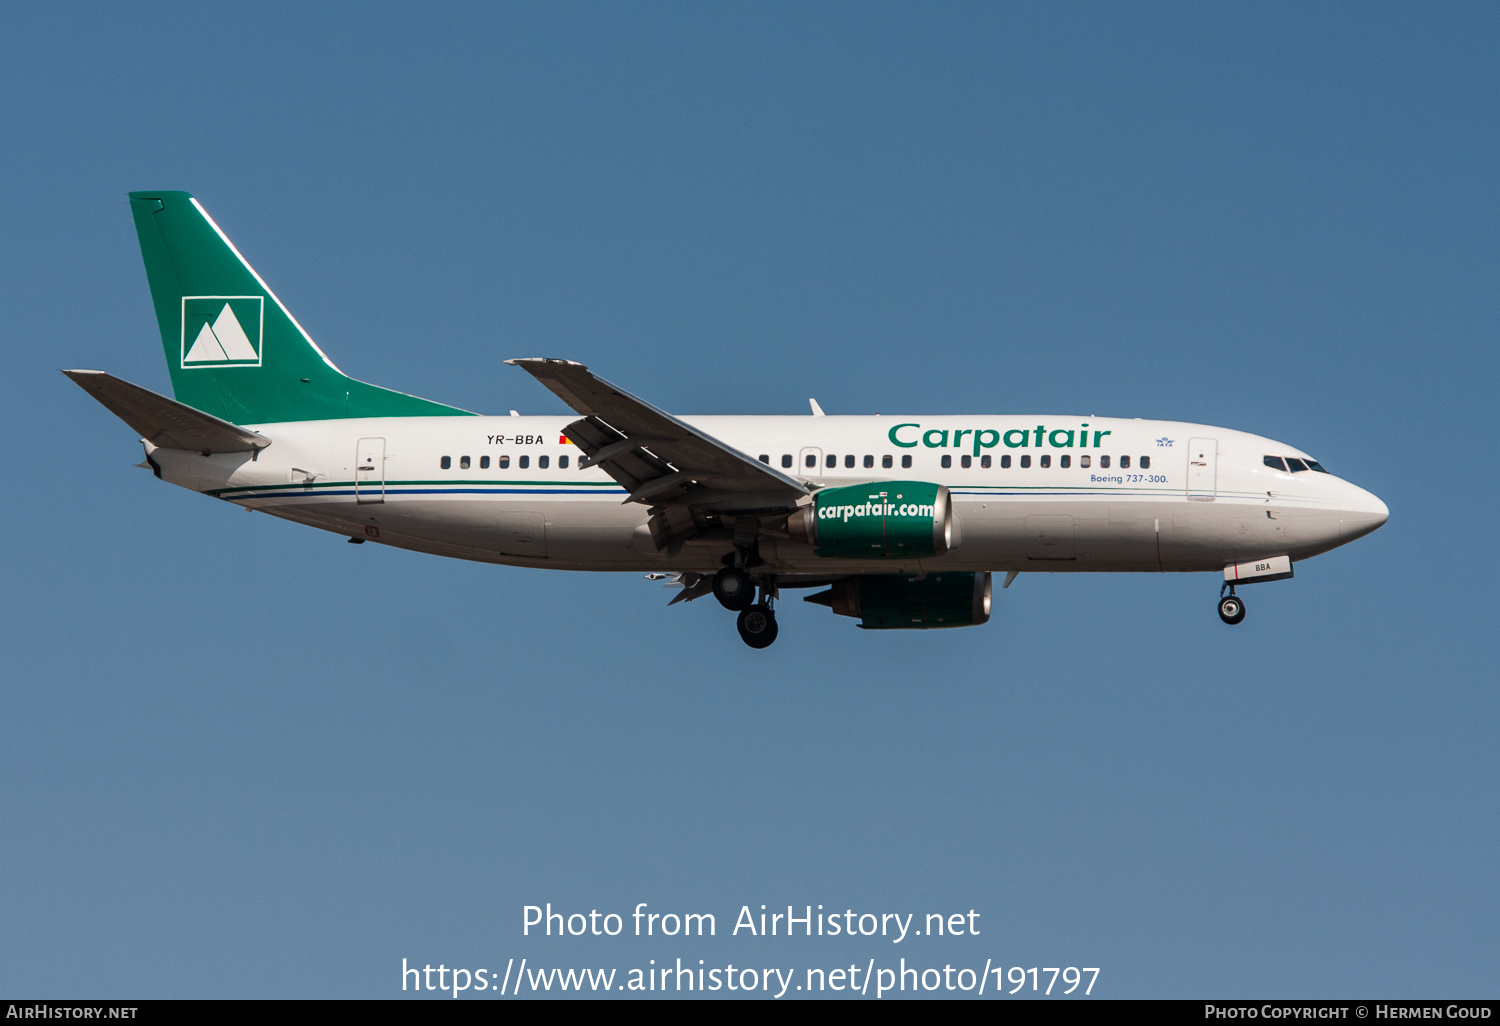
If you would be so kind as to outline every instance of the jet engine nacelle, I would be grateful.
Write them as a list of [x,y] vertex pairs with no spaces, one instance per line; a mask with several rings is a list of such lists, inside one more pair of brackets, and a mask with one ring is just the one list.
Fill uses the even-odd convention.
[[793,540],[813,545],[819,557],[886,559],[928,558],[946,553],[952,545],[952,511],[948,488],[929,482],[891,481],[824,489],[814,494],[812,503],[796,511],[788,520],[788,532]]
[[860,575],[835,582],[829,591],[808,597],[806,601],[830,606],[836,614],[860,618],[863,629],[928,629],[958,627],[984,624],[989,619],[992,593],[991,575],[987,572],[943,572],[923,576],[901,575]]

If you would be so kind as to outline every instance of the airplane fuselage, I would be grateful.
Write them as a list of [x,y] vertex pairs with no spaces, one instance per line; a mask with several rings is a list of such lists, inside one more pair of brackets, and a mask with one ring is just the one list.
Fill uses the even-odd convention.
[[130,202],[173,390],[173,399],[92,368],[62,372],[138,433],[157,476],[197,492],[349,537],[429,553],[500,564],[585,571],[645,571],[681,589],[672,603],[712,596],[730,612],[746,645],[763,650],[778,637],[776,609],[783,588],[826,589],[803,597],[876,631],[980,626],[991,617],[992,574],[1032,572],[1221,572],[1218,616],[1231,626],[1246,618],[1237,585],[1291,579],[1295,563],[1371,532],[1387,520],[1386,505],[1291,446],[1243,432],[1189,423],[1069,416],[828,416],[812,401],[810,416],[676,416],[606,380],[579,362],[553,357],[508,358],[574,412],[569,417],[489,417],[358,380],[338,369],[192,195],[171,190],[131,193]]
[[[1299,561],[1362,536],[1384,523],[1388,511],[1378,497],[1334,475],[1284,461],[1312,462],[1302,450],[1263,437],[1219,427],[1179,422],[1068,416],[683,416],[687,424],[815,488],[920,480],[948,486],[954,509],[952,546],[942,555],[910,560],[829,559],[784,534],[763,535],[758,545],[765,571],[790,578],[868,572],[917,573],[945,571],[1104,572],[1218,571],[1231,564],[1282,554]],[[258,453],[201,454],[177,449],[152,449],[149,455],[164,480],[241,505],[357,539],[491,563],[592,571],[715,571],[733,546],[728,530],[702,530],[673,553],[659,549],[647,527],[647,505],[625,502],[626,490],[599,467],[580,467],[581,451],[563,437],[572,417],[365,417],[250,425],[273,442]]]

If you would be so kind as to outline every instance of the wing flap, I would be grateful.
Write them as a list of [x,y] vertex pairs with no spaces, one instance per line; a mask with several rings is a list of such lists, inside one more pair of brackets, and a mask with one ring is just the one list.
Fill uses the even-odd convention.
[[630,492],[633,500],[655,506],[676,504],[721,509],[751,506],[757,509],[789,508],[809,492],[806,486],[596,376],[583,364],[563,360],[532,358],[505,361],[530,373],[584,418],[568,426],[567,436],[595,462]]
[[208,453],[254,451],[271,445],[270,439],[102,371],[90,370],[62,370],[65,375],[154,446]]
[[597,417],[590,416],[569,424],[565,430],[567,437],[585,453],[585,459],[592,464],[596,463],[629,491],[633,492],[646,482],[668,476],[676,471],[673,467],[644,448],[645,441],[639,438],[631,439]]

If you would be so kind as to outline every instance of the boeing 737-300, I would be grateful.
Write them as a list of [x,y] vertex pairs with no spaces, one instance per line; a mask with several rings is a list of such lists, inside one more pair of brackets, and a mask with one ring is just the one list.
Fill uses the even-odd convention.
[[824,416],[814,401],[808,416],[691,416],[668,414],[568,359],[510,359],[555,394],[576,416],[485,416],[351,379],[335,367],[192,195],[155,190],[129,195],[175,399],[93,369],[63,372],[141,436],[147,465],[160,480],[363,542],[498,564],[587,571],[633,571],[680,586],[673,603],[709,595],[737,615],[738,633],[752,648],[766,648],[778,633],[775,605],[784,589],[817,589],[805,598],[872,629],[930,629],[984,624],[990,616],[993,573],[1054,572],[1210,572],[1223,575],[1218,612],[1227,625],[1245,619],[1237,585],[1291,578],[1295,564],[1367,534],[1387,521],[1387,506],[1293,446],[1244,432],[1194,423],[1055,415]]

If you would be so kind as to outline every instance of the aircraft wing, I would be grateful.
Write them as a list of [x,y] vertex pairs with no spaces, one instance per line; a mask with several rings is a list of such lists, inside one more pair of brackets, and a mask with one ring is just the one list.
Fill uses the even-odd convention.
[[210,453],[255,451],[270,445],[271,439],[104,372],[93,370],[62,370],[64,374],[154,446]]
[[561,359],[528,358],[505,361],[530,373],[583,417],[566,428],[567,437],[585,453],[589,465],[599,465],[630,492],[629,500],[657,506],[695,507],[722,513],[769,514],[790,510],[810,491],[805,485],[594,375],[585,365]]

